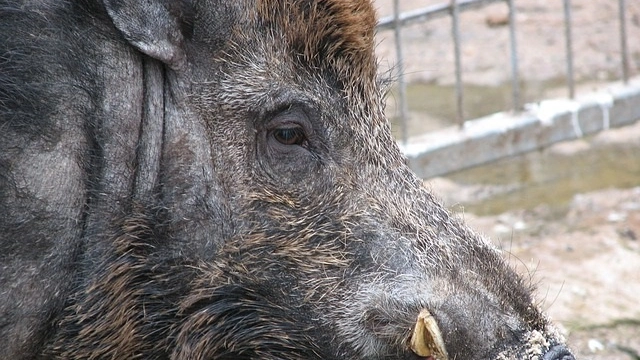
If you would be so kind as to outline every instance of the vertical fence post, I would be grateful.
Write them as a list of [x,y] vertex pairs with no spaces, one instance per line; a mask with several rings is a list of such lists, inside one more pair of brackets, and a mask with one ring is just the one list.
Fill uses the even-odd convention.
[[621,55],[622,77],[624,84],[628,84],[629,78],[629,64],[627,42],[626,20],[625,13],[625,0],[619,0],[619,14],[620,28],[621,50]]
[[571,21],[571,7],[570,0],[563,0],[564,6],[565,39],[566,43],[566,55],[567,77],[567,84],[569,92],[569,98],[574,100],[575,96],[575,87],[574,78],[573,61],[572,44]]
[[451,9],[452,27],[452,35],[454,43],[455,71],[456,113],[456,120],[459,126],[462,127],[464,123],[464,112],[463,108],[464,100],[461,64],[460,40],[459,23],[459,10],[457,0],[451,0],[450,11]]
[[510,47],[510,54],[512,77],[512,102],[513,110],[516,112],[520,111],[522,107],[520,96],[520,86],[518,66],[518,61],[517,44],[515,24],[516,18],[516,12],[514,0],[508,0],[509,14],[509,25]]
[[404,78],[404,63],[402,47],[401,26],[400,17],[399,0],[394,0],[394,29],[396,53],[396,59],[398,66],[398,94],[400,103],[399,106],[400,113],[401,131],[402,142],[406,145],[408,138],[408,108],[406,96],[406,84]]

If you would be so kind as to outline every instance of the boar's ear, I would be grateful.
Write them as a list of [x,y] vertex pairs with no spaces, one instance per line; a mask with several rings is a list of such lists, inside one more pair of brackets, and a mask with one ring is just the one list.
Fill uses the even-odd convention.
[[179,68],[185,63],[184,41],[186,29],[191,21],[192,12],[189,6],[189,1],[168,0],[103,0],[108,13],[116,27],[132,45],[145,54],[161,61],[173,68]]

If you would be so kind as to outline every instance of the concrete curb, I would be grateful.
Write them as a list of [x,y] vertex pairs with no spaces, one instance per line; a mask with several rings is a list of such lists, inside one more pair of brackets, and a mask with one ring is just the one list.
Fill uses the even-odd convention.
[[619,85],[612,86],[606,91],[592,94],[576,100],[560,99],[548,100],[528,105],[526,111],[515,116],[508,113],[497,113],[483,118],[467,121],[462,128],[455,126],[409,139],[408,144],[399,146],[407,157],[410,166],[421,178],[427,178],[444,175],[448,173],[483,164],[503,158],[543,148],[558,142],[576,139],[608,129],[632,124],[640,119],[640,78],[635,78],[625,86]]

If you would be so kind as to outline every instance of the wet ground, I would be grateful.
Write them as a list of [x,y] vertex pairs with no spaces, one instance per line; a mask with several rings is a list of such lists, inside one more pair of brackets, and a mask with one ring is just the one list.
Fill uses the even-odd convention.
[[[445,203],[475,228],[489,237],[504,251],[505,257],[537,286],[539,303],[564,330],[578,360],[640,360],[640,123],[625,128],[615,129],[587,138],[559,144],[547,149],[425,182]],[[408,90],[410,116],[409,135],[451,125],[455,116],[453,84],[453,53],[450,38],[450,20],[445,18],[425,24],[411,26],[403,31],[406,63],[403,70],[410,84]],[[507,5],[499,3],[476,12],[461,14],[462,49],[465,87],[465,117],[472,118],[511,107],[507,26],[488,26],[491,21],[505,17]],[[562,1],[516,0],[522,95],[526,102],[567,96],[564,80],[565,64]],[[575,67],[578,95],[599,89],[604,84],[620,77],[620,46],[618,38],[617,1],[605,0],[572,1]],[[392,32],[378,36],[378,55],[382,68],[400,69],[395,63]],[[630,39],[640,38],[640,1],[627,1],[626,20]],[[629,40],[631,76],[640,75],[640,42]],[[400,0],[402,10],[409,10],[449,0]],[[392,12],[392,0],[375,0],[382,16]],[[392,91],[387,108],[390,119],[397,116],[397,97]]]
[[475,168],[448,175],[449,179],[464,186],[473,193],[462,194],[465,199],[465,210],[478,215],[494,215],[517,208],[533,208],[540,205],[545,205],[561,216],[567,212],[576,194],[590,192],[610,188],[631,188],[640,184],[640,126],[636,125],[606,132],[579,140],[557,144],[553,147],[498,161],[490,165]]

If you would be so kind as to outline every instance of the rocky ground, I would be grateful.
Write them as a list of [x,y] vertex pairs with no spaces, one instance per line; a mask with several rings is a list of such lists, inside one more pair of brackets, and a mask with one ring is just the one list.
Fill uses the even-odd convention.
[[[590,167],[579,161],[594,152],[621,152],[627,164],[612,170],[590,169],[608,175],[596,188],[575,190],[562,205],[546,203],[545,197],[535,193],[523,193],[522,197],[541,197],[539,202],[516,202],[496,213],[483,215],[483,204],[489,204],[491,199],[520,189],[508,182],[499,185],[463,180],[458,176],[426,180],[427,186],[433,189],[453,211],[457,211],[474,227],[494,240],[512,264],[536,284],[541,305],[564,329],[578,359],[609,360],[640,360],[640,164],[640,124],[608,131],[587,139],[560,144],[533,156],[540,162],[560,158],[569,159],[566,167],[577,166]],[[618,34],[617,1],[607,0],[574,1],[572,8],[575,60],[576,77],[581,85],[579,91],[591,91],[602,83],[620,77],[620,48]],[[562,1],[516,0],[521,75],[527,81],[549,81],[563,77],[566,67],[565,58]],[[508,48],[508,33],[504,24],[506,5],[499,3],[462,16],[464,81],[489,87],[509,81]],[[406,62],[404,71],[409,81],[448,85],[453,81],[453,58],[450,39],[450,22],[447,18],[426,24],[409,27],[404,32]],[[640,73],[640,41],[632,40],[640,38],[640,1],[626,1],[631,75]],[[378,56],[383,67],[395,68],[392,32],[378,34]],[[513,177],[516,185],[523,177],[521,159],[512,159],[497,165],[505,178]],[[441,0],[401,0],[403,11],[445,1]],[[547,179],[537,185],[545,195],[553,194],[560,185]],[[392,12],[392,0],[376,0],[380,15],[386,15]],[[623,173],[630,176],[627,181],[616,181]],[[471,177],[481,178],[483,170],[477,170]],[[558,96],[565,96],[566,89],[557,90]],[[419,121],[429,121],[429,115],[424,115]]]

